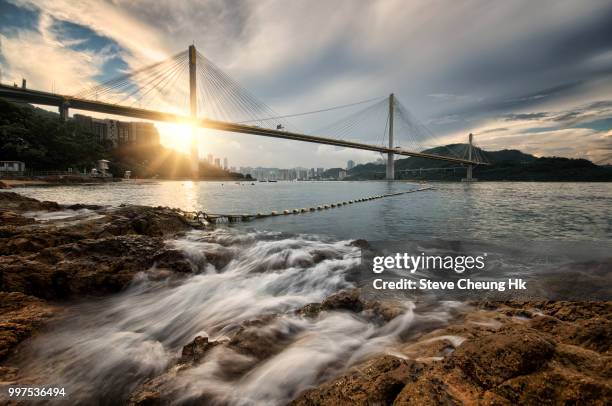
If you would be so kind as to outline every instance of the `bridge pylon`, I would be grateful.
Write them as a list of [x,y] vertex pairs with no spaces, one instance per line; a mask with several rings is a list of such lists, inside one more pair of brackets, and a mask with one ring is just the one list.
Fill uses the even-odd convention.
[[196,76],[197,72],[196,59],[196,50],[194,45],[190,45],[188,49],[189,61],[189,84],[190,106],[191,130],[191,139],[190,152],[192,171],[192,175],[195,179],[199,178],[199,146],[197,134],[197,87]]
[[[462,179],[462,182],[472,182],[477,181],[477,179],[472,177],[472,173],[474,165],[468,163],[466,176],[467,177]],[[473,135],[471,132],[468,137],[468,160],[472,162],[473,154]]]
[[[394,107],[395,101],[393,92],[389,96],[389,149],[393,149],[393,135],[394,113]],[[395,176],[394,165],[394,152],[388,152],[387,157],[386,176],[386,180],[394,180]]]
[[69,103],[67,100],[63,100],[63,101],[59,106],[59,108],[60,120],[64,122],[68,119],[69,115]]

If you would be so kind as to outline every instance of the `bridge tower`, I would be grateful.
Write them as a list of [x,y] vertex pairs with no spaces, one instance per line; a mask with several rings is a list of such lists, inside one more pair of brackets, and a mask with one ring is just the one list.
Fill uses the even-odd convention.
[[[473,156],[473,135],[471,132],[468,137],[468,160],[472,162]],[[478,180],[472,177],[473,166],[475,165],[469,164],[468,163],[466,178],[461,179],[464,182],[473,182]]]
[[66,100],[64,100],[59,107],[59,112],[61,121],[65,121],[68,119],[69,115],[69,102]]
[[189,61],[189,84],[190,104],[191,130],[191,143],[190,150],[192,170],[192,176],[197,179],[199,176],[199,148],[197,134],[197,126],[196,122],[197,118],[197,90],[196,75],[197,71],[196,62],[196,50],[194,45],[190,45],[188,49]]
[[[393,149],[393,135],[394,113],[394,106],[395,102],[393,92],[389,96],[389,149]],[[389,152],[387,157],[386,176],[386,180],[394,180],[395,177],[394,172],[394,152]]]

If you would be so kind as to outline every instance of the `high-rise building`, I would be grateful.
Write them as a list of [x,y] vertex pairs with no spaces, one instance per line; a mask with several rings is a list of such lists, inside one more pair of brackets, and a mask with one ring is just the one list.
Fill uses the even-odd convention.
[[228,170],[229,166],[228,165],[228,159],[226,156],[223,160],[223,168],[224,170]]
[[214,165],[219,168],[221,168],[221,163],[220,158],[215,158],[214,161]]
[[346,170],[349,171],[354,168],[355,164],[353,160],[348,160],[347,163]]
[[153,123],[145,122],[133,122],[129,124],[131,124],[130,133],[131,133],[130,138],[136,143],[142,145],[158,145],[160,142],[160,137],[159,133]]
[[209,165],[213,165],[214,163],[214,156],[212,154],[208,154],[207,157],[207,161]]
[[79,114],[75,114],[74,119],[79,125],[90,131],[97,136],[98,142],[102,143],[109,142],[115,147],[127,144],[152,145],[158,145],[160,141],[159,132],[153,123],[145,122],[128,122],[106,119],[99,119],[84,115]]

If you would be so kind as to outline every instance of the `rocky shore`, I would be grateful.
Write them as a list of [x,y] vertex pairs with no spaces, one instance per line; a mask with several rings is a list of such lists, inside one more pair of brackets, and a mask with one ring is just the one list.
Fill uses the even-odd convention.
[[[359,360],[347,369],[334,364],[319,373],[318,385],[290,396],[294,405],[393,404],[483,404],[500,405],[523,404],[610,404],[612,397],[612,302],[480,302],[462,305],[449,323],[435,324],[404,335],[395,347]],[[202,226],[171,209],[160,207],[129,206],[112,208],[93,205],[66,206],[27,198],[11,192],[1,192],[0,197],[0,383],[19,383],[20,372],[13,361],[28,350],[28,341],[62,318],[65,304],[77,300],[111,295],[124,290],[138,273],[155,269],[155,277],[181,278],[197,271],[182,251],[170,247],[163,242]],[[194,376],[207,357],[222,353],[233,355],[221,369],[227,381],[239,381],[253,369],[291,346],[298,332],[278,327],[283,314],[270,314],[236,324],[225,339],[214,340],[202,335],[185,344],[165,371],[139,384],[127,398],[132,405],[168,405],[182,396],[181,377]],[[333,312],[343,312],[380,326],[390,325],[408,310],[403,303],[365,300],[358,289],[350,289],[335,293],[319,303],[312,303],[292,312],[292,316],[313,320]],[[223,403],[215,391],[202,388],[196,398],[187,399],[200,404]],[[206,261],[223,266],[229,260],[218,252],[205,252]],[[78,220],[53,222],[53,214],[72,213]],[[416,303],[415,311],[428,307],[428,303]]]

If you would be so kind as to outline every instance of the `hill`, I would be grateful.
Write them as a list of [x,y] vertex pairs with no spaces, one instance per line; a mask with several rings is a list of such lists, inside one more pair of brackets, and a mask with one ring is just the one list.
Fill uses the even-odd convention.
[[[2,160],[24,161],[28,171],[65,171],[69,168],[79,172],[87,171],[96,166],[96,161],[107,158],[110,162],[110,172],[121,178],[126,170],[131,170],[134,177],[187,178],[191,173],[189,156],[160,145],[123,145],[116,148],[98,143],[95,135],[71,119],[63,122],[59,118],[59,114],[25,104],[13,103],[0,98],[0,156]],[[242,178],[241,174],[233,174],[204,162],[200,161],[200,178]]]
[[[612,181],[612,168],[608,166],[598,166],[587,160],[556,157],[538,157],[516,150],[485,151],[479,148],[480,154],[490,162],[491,166],[478,166],[474,168],[473,176],[480,180],[498,181],[502,180],[515,181]],[[460,165],[455,163],[415,157],[410,157],[395,160],[396,179],[460,181],[465,175],[465,169]],[[385,179],[386,164],[368,163],[355,166],[348,174],[348,179],[355,180],[378,179]],[[449,149],[457,150],[461,148],[465,148],[465,144],[452,144],[426,150],[422,152],[436,154],[448,154]]]

